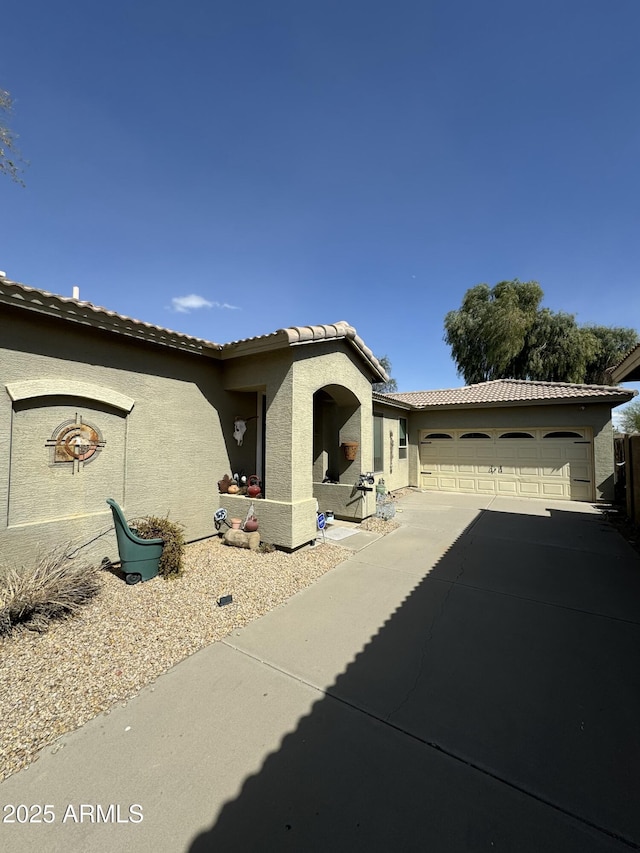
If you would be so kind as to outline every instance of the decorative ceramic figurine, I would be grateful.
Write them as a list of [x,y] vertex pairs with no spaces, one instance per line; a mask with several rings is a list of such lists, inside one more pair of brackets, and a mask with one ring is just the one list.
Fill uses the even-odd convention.
[[246,431],[246,421],[237,417],[234,421],[234,438],[237,442],[238,446],[242,446],[244,435]]
[[229,487],[233,482],[229,475],[225,474],[222,480],[218,481],[218,487],[220,493],[228,493]]
[[247,494],[252,498],[257,497],[261,494],[260,480],[258,476],[254,474],[249,477],[248,480]]

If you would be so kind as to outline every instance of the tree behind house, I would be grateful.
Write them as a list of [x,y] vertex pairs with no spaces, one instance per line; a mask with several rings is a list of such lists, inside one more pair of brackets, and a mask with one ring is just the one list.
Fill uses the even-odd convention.
[[379,393],[390,393],[398,391],[396,380],[391,376],[392,365],[387,355],[378,358],[379,362],[389,377],[389,379],[385,382],[372,383],[372,390]]
[[8,175],[14,182],[24,185],[20,176],[21,168],[21,157],[16,144],[16,136],[9,126],[9,120],[13,107],[13,102],[10,93],[0,88],[0,173]]
[[539,307],[544,294],[537,281],[521,282],[516,279],[499,283],[492,288],[486,284],[477,285],[466,292],[460,309],[448,313],[445,318],[445,340],[450,346],[458,371],[468,384],[503,378],[580,383],[612,384],[607,369],[617,362],[638,340],[637,332],[630,328],[578,325],[573,314]]
[[636,400],[620,410],[620,425],[622,433],[640,433],[640,400]]

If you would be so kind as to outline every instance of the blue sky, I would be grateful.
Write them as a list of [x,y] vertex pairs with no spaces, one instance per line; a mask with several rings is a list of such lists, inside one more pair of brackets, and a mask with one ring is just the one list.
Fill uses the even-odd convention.
[[636,0],[456,0],[208,2],[204,0],[113,0],[109,3],[9,0],[3,5],[0,85],[15,97],[13,124],[26,160],[25,188],[0,180],[0,266],[12,279],[68,296],[77,284],[83,299],[143,320],[220,342],[266,333],[285,326],[349,320],[377,355],[389,355],[400,391],[463,385],[443,341],[443,318],[474,284],[514,278],[539,280],[549,308],[575,313],[579,322],[640,326],[639,152],[640,144],[640,3]]

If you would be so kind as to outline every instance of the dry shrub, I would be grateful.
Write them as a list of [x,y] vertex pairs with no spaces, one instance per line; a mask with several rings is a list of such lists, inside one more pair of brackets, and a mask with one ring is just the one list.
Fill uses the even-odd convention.
[[153,516],[147,516],[131,522],[131,526],[136,530],[138,536],[145,539],[161,538],[164,543],[163,549],[158,568],[159,574],[166,579],[173,579],[182,575],[184,570],[183,562],[185,547],[185,542],[183,532],[184,528],[181,524],[171,521],[167,518],[161,518]]
[[15,628],[22,627],[39,632],[46,631],[51,620],[72,615],[97,594],[100,588],[98,570],[93,564],[69,558],[67,548],[59,547],[37,558],[34,564],[18,568],[10,567],[0,574],[0,636],[9,634]]

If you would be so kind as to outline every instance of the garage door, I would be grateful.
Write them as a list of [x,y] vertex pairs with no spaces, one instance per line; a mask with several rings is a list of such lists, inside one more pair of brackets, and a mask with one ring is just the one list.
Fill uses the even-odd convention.
[[472,431],[446,429],[420,431],[420,450],[421,488],[440,491],[465,492],[480,494],[591,501],[593,497],[593,457],[591,432],[588,428],[550,429],[499,429]]

